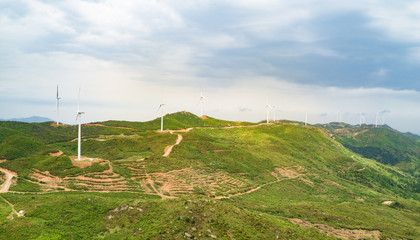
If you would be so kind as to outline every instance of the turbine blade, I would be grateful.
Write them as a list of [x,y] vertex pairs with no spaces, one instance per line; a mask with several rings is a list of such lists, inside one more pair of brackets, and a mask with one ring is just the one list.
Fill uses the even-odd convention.
[[156,112],[157,114],[159,111],[165,104],[160,104]]

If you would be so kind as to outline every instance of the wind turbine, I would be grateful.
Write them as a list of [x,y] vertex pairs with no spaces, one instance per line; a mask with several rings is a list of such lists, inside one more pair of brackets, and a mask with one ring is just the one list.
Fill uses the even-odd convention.
[[267,113],[267,120],[266,118],[267,125],[269,122],[269,115],[270,111],[272,108],[268,103],[268,99],[267,99],[265,108]]
[[161,110],[161,133],[163,130],[163,114],[164,116],[163,111],[163,107],[166,105],[163,103],[161,103],[158,108],[157,111],[158,114],[159,110]]
[[367,114],[365,113],[360,112],[359,115],[360,113],[360,123],[359,124],[361,128],[362,124],[366,124],[365,115]]
[[81,112],[80,109],[80,88],[79,86],[78,101],[77,114],[76,119],[76,123],[78,120],[78,156],[77,160],[81,160],[81,115],[85,113],[83,112]]
[[59,124],[59,101],[61,98],[60,99],[58,89],[58,85],[57,83],[57,87],[56,102],[56,111],[57,117],[56,122],[57,120],[57,127]]
[[203,117],[203,105],[205,97],[204,96],[202,92],[200,94],[200,100],[199,98],[200,104],[200,117]]
[[379,112],[376,113],[375,127],[378,127],[379,116]]
[[273,113],[273,122],[277,121],[276,120],[276,110],[278,106],[277,105],[273,105],[272,107]]

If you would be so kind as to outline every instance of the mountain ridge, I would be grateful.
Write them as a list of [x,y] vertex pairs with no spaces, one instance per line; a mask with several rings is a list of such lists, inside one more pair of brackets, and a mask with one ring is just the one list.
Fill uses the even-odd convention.
[[[145,123],[109,121],[82,125],[82,161],[74,161],[77,150],[77,130],[75,126],[38,123],[0,122],[0,169],[7,169],[18,174],[8,192],[0,194],[17,210],[22,209],[27,213],[18,222],[6,219],[7,214],[0,211],[0,222],[4,227],[0,235],[4,238],[64,238],[109,239],[122,238],[135,239],[139,237],[152,239],[171,238],[222,238],[252,239],[271,238],[332,239],[337,229],[346,229],[347,234],[360,228],[371,231],[382,238],[397,238],[414,239],[420,232],[414,221],[420,217],[420,189],[416,177],[405,172],[398,166],[386,165],[353,152],[341,143],[346,135],[341,136],[327,128],[282,122],[257,124],[225,121],[181,112],[164,116],[167,128],[161,133],[159,118]],[[367,128],[341,130],[351,135],[361,136]],[[329,231],[325,232],[305,228],[306,225],[321,226]],[[9,229],[26,229],[29,224],[33,227],[26,231],[13,231]],[[69,222],[63,222],[57,216],[66,215]],[[164,157],[165,151],[170,145],[172,151]],[[374,144],[369,138],[360,138],[367,143]],[[0,205],[7,209],[9,204],[0,201]],[[402,139],[410,138],[400,133]],[[389,144],[400,144],[390,140]]]

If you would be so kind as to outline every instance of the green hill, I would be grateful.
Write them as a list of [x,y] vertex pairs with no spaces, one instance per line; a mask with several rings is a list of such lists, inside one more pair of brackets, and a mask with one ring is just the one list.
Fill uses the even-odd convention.
[[[18,175],[7,193],[0,193],[0,238],[5,239],[192,239],[335,239],[339,237],[356,237],[378,239],[416,239],[420,234],[420,191],[418,178],[401,165],[408,160],[387,164],[363,157],[349,150],[352,146],[363,147],[370,146],[386,148],[394,147],[402,154],[415,157],[415,138],[391,130],[366,128],[362,130],[345,125],[312,127],[285,122],[274,124],[256,124],[224,121],[208,117],[203,119],[189,113],[181,112],[165,116],[165,129],[171,129],[160,133],[160,119],[147,122],[108,121],[83,125],[82,153],[86,159],[80,162],[74,160],[77,149],[75,126],[55,126],[51,123],[29,124],[10,122],[0,123],[0,142],[4,160],[0,161],[0,167],[13,171]],[[24,217],[17,217],[19,210],[24,210]],[[376,136],[388,139],[377,142]]]
[[[249,125],[254,125],[254,123],[244,122],[238,122],[221,120],[213,118],[206,116],[201,118],[191,113],[184,111],[175,113],[164,115],[164,129],[172,129],[170,130],[183,129],[193,127],[224,127],[228,126]],[[119,127],[123,127],[135,129],[140,131],[155,130],[159,130],[161,126],[161,119],[160,117],[151,121],[143,122],[116,121],[108,121],[97,123],[107,126]]]
[[373,159],[381,163],[394,166],[402,170],[415,176],[420,176],[420,137],[409,133],[401,133],[388,127],[377,127],[370,125],[371,126],[353,127],[355,126],[333,127],[334,128],[329,127],[329,131],[335,138],[338,141],[351,150],[362,155],[364,157]]

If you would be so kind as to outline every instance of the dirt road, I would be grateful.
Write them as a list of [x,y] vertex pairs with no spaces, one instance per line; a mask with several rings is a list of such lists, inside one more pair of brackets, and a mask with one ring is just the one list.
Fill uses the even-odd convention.
[[16,173],[6,169],[2,168],[0,168],[0,171],[4,173],[6,178],[5,182],[0,186],[0,193],[3,193],[8,192],[9,189],[11,184],[11,181],[13,177],[17,177],[17,175]]
[[183,138],[182,135],[178,135],[178,137],[175,144],[174,145],[170,145],[165,148],[163,156],[166,157],[168,157],[170,154],[174,146],[180,144]]

